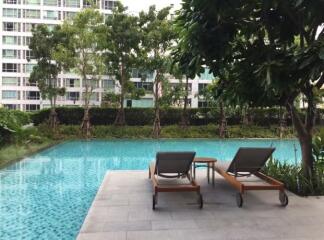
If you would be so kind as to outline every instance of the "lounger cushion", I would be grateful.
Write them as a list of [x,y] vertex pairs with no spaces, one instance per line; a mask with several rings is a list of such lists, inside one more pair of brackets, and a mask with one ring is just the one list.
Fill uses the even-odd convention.
[[156,156],[156,164],[155,173],[159,174],[172,173],[183,174],[187,174],[190,169],[192,163],[195,155],[195,152],[158,152]]

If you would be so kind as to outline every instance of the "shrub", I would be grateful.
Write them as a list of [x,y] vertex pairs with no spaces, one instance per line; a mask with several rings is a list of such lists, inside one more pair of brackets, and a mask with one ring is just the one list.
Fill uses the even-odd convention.
[[0,146],[13,141],[14,137],[21,128],[22,126],[27,124],[30,123],[30,119],[29,114],[24,112],[13,110],[9,110],[4,108],[0,108]]
[[305,196],[310,195],[324,195],[324,169],[323,165],[315,164],[315,169],[313,179],[315,180],[311,181],[304,177],[301,164],[295,165],[287,163],[281,163],[276,160],[270,160],[264,169],[265,173],[284,183],[286,188],[291,191],[299,195]]
[[[190,124],[195,126],[211,124],[217,124],[220,119],[219,108],[192,108],[188,110]],[[268,127],[272,125],[278,125],[280,120],[280,110],[277,108],[270,108],[264,109],[257,108],[253,109],[249,109],[251,119],[254,125]],[[154,108],[126,108],[125,111],[126,123],[130,126],[135,126],[152,125],[154,120]],[[92,125],[109,125],[113,124],[118,110],[114,108],[103,108],[95,107],[90,109],[90,120]],[[72,125],[81,124],[84,112],[82,107],[58,107],[57,110],[59,122],[65,125]],[[178,108],[163,108],[160,110],[161,124],[162,126],[178,124],[181,119],[182,109]],[[237,125],[241,124],[241,110],[238,108],[231,108],[226,111],[226,116],[228,125]],[[46,122],[49,116],[49,109],[45,109],[31,115],[33,122],[37,125]],[[324,110],[318,110],[317,114],[316,123],[319,124],[324,123],[322,118],[324,117]],[[288,114],[286,114],[287,125],[291,127],[291,120]]]

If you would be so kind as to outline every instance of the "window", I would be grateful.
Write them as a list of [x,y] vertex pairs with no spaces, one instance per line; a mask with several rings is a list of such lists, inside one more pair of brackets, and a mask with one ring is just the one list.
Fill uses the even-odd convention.
[[111,10],[113,9],[115,5],[115,1],[107,0],[103,0],[102,3],[103,4],[102,8],[105,9]]
[[60,19],[58,17],[58,11],[46,10],[48,11],[44,11],[44,15],[43,18],[46,19],[56,20]]
[[80,87],[80,80],[78,79],[70,78],[66,78],[68,79],[64,79],[65,83],[65,86],[68,87]]
[[198,108],[203,108],[208,107],[208,103],[205,101],[198,101]]
[[77,101],[78,101],[80,97],[80,93],[78,92],[67,92],[66,99],[66,100]]
[[20,105],[18,104],[4,104],[3,106],[8,109],[13,110],[19,110],[20,109]]
[[83,6],[84,8],[88,8],[92,6],[94,3],[95,5],[95,1],[89,0],[83,0]]
[[24,50],[24,59],[28,59],[26,60],[30,59],[33,59],[34,58],[33,54],[31,50]]
[[15,73],[19,72],[19,64],[13,63],[3,63],[2,66],[2,71],[5,72],[17,72]]
[[27,5],[40,5],[40,0],[24,0],[24,4]]
[[29,100],[38,100],[40,99],[40,95],[38,91],[26,91],[26,99]]
[[65,0],[64,2],[64,6],[67,7],[72,7],[79,8],[80,6],[80,1],[78,0]]
[[90,79],[87,80],[82,82],[82,87],[84,87],[86,86],[87,83],[88,85],[89,86],[93,88],[98,88],[99,86],[99,81],[95,80],[88,80]]
[[7,8],[3,8],[3,17],[7,17],[20,18],[20,10],[18,9]]
[[141,71],[137,69],[132,69],[131,76],[133,78],[141,78],[152,79],[153,77],[153,73],[145,71]]
[[20,82],[18,77],[2,77],[2,86],[17,86],[21,85],[18,83]]
[[73,18],[76,14],[76,12],[63,12],[64,16],[64,19],[73,19]]
[[40,10],[29,9],[25,9],[24,12],[24,18],[36,19],[40,19]]
[[17,36],[3,36],[2,41],[4,45],[20,45],[20,38]]
[[14,90],[3,90],[2,93],[2,99],[14,99],[18,100],[19,98],[19,92]]
[[7,49],[3,49],[2,52],[2,57],[5,59],[19,59],[20,57],[20,52],[19,50]]
[[128,99],[126,102],[126,107],[127,107],[131,108],[132,106],[132,100]]
[[23,86],[37,86],[37,83],[35,82],[29,82],[29,78],[25,78],[27,77],[23,78]]
[[90,97],[90,100],[93,101],[99,101],[99,93],[92,93]]
[[24,110],[27,111],[38,111],[40,109],[40,105],[36,104],[28,104],[24,105]]
[[29,45],[31,41],[31,37],[24,37],[23,40],[23,44],[24,46],[28,46]]
[[102,88],[107,89],[114,89],[115,87],[115,81],[113,80],[109,80],[105,79],[103,80],[102,81]]
[[142,88],[147,92],[152,92],[153,90],[153,83],[151,82],[134,82],[134,84],[137,89],[141,89]]
[[26,32],[30,32],[33,30],[31,29],[37,26],[37,24],[33,23],[24,23],[23,27],[23,31]]
[[16,0],[3,0],[3,3],[6,4],[20,4],[20,1]]
[[49,31],[53,31],[56,26],[55,24],[47,24],[47,27]]
[[19,23],[15,22],[3,22],[3,30],[6,31],[14,31],[18,32],[20,31],[19,26],[20,26]]
[[35,64],[24,64],[23,68],[24,67],[23,71],[24,70],[23,72],[26,73],[31,73],[33,71],[33,67],[37,65]]
[[43,0],[43,5],[46,6],[58,6],[58,0]]
[[198,86],[198,93],[201,94],[202,94],[202,93],[204,90],[208,85],[209,84],[203,83],[199,83]]

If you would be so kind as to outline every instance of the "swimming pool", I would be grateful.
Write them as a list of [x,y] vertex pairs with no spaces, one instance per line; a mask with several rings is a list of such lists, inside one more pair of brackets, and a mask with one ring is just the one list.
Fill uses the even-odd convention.
[[75,239],[100,184],[107,170],[128,169],[147,169],[148,163],[153,159],[157,151],[180,151],[193,150],[197,152],[197,156],[209,156],[231,161],[238,148],[243,146],[247,147],[276,146],[274,157],[283,161],[295,162],[294,153],[294,144],[297,148],[297,159],[300,159],[300,148],[298,142],[293,140],[202,140],[127,140],[105,141],[73,141],[58,145],[12,165],[0,171],[0,240],[15,239]]

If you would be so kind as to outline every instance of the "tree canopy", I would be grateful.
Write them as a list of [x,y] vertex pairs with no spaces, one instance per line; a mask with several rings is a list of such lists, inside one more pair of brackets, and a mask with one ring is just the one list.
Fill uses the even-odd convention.
[[[273,0],[256,0],[252,1],[220,0],[215,1],[203,0],[183,0],[182,8],[177,18],[177,25],[182,28],[180,35],[180,53],[185,54],[192,54],[190,65],[191,70],[197,73],[201,72],[201,67],[206,64],[213,74],[220,78],[219,86],[215,91],[215,97],[222,95],[237,103],[246,103],[250,105],[261,106],[281,105],[286,107],[291,114],[302,148],[303,160],[308,169],[312,169],[313,164],[311,152],[311,139],[316,106],[315,95],[324,84],[324,33],[322,28],[318,33],[318,28],[324,21],[324,2],[320,0],[289,0],[285,1]],[[294,101],[301,93],[307,100],[307,117],[305,123],[301,119],[294,105]]]

